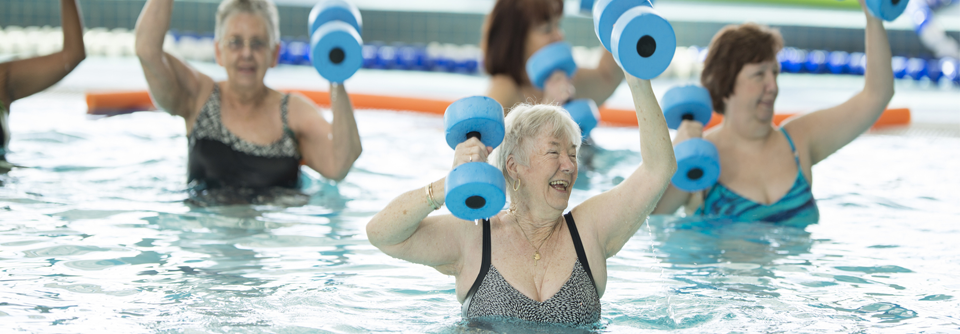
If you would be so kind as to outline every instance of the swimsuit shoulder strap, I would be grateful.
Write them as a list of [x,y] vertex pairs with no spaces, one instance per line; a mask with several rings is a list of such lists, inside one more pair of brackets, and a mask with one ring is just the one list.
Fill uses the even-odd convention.
[[800,165],[799,156],[797,152],[796,148],[792,139],[787,131],[784,127],[781,127],[780,130],[784,135],[788,142],[790,146],[796,162],[799,167]]
[[565,220],[570,231],[571,236],[577,255],[582,267],[586,272],[595,288],[597,287],[585,253],[574,219],[572,216],[572,212],[569,212],[564,215]]
[[467,294],[462,309],[464,316],[469,308],[470,302],[478,290],[484,278],[487,274],[491,265],[491,236],[490,223],[489,219],[483,219],[482,224],[483,224],[482,228],[483,232],[481,267],[477,277]]

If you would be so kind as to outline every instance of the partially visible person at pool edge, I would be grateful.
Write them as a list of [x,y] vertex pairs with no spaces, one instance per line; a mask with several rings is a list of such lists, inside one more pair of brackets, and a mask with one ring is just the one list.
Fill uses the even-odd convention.
[[510,200],[509,209],[477,225],[450,215],[427,215],[443,205],[445,194],[445,178],[398,196],[367,224],[369,242],[390,256],[429,266],[456,279],[456,293],[465,319],[497,316],[539,322],[575,325],[596,323],[600,317],[600,298],[605,291],[607,280],[606,259],[616,254],[642,224],[667,186],[676,166],[664,118],[648,81],[628,76],[627,82],[633,94],[639,126],[642,162],[632,174],[616,187],[588,199],[565,214],[577,175],[577,154],[581,139],[579,128],[563,109],[554,104],[518,105],[506,117],[506,134],[503,142],[495,151],[474,138],[456,146],[453,167],[472,161],[486,161],[490,153],[506,180]]
[[63,34],[63,49],[59,52],[43,56],[0,63],[0,172],[8,172],[13,165],[7,162],[5,156],[10,138],[10,128],[8,124],[8,116],[11,104],[15,101],[39,92],[57,83],[68,74],[85,59],[85,49],[83,39],[83,25],[77,0],[60,0],[61,23]]
[[780,68],[776,55],[783,45],[782,37],[776,30],[750,23],[727,26],[715,35],[710,45],[701,79],[702,84],[709,90],[715,111],[724,115],[722,124],[701,135],[703,124],[693,121],[684,121],[678,130],[674,143],[701,136],[716,145],[720,155],[721,174],[717,184],[694,196],[671,185],[659,202],[654,214],[671,214],[686,203],[688,212],[695,207],[697,215],[726,216],[744,220],[806,224],[818,222],[819,212],[811,191],[812,177],[811,167],[853,140],[868,129],[881,115],[894,94],[890,47],[882,21],[866,13],[866,65],[863,90],[842,104],[793,118],[777,128],[772,123],[774,102],[778,94],[777,78]]
[[500,102],[507,113],[515,105],[521,103],[551,103],[562,104],[573,98],[591,98],[599,106],[609,98],[624,78],[623,72],[616,63],[611,54],[604,49],[598,68],[580,68],[572,78],[568,78],[562,71],[557,71],[548,78],[542,91],[533,85],[527,75],[525,67],[527,59],[542,47],[555,42],[564,41],[564,36],[559,24],[563,14],[563,0],[498,0],[486,20],[482,29],[481,47],[484,54],[484,69],[491,77],[486,95]]
[[325,120],[317,106],[300,94],[283,94],[264,85],[264,77],[268,69],[278,64],[280,38],[277,9],[270,0],[224,0],[217,9],[215,33],[215,53],[217,63],[226,69],[227,81],[216,82],[176,57],[162,50],[164,37],[169,27],[174,0],[148,0],[136,25],[136,48],[152,97],[160,108],[184,118],[189,139],[188,178],[192,185],[204,188],[233,187],[257,189],[271,187],[295,188],[298,184],[301,160],[328,179],[342,180],[362,151],[351,103],[343,85],[331,84],[330,89],[334,118],[332,124]]

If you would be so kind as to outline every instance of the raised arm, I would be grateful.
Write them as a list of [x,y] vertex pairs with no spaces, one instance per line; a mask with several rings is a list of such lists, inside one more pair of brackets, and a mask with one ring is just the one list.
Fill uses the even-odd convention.
[[815,164],[849,143],[872,126],[883,112],[894,94],[894,80],[891,62],[891,51],[886,32],[880,19],[874,17],[864,11],[866,16],[865,43],[867,65],[864,77],[864,86],[862,91],[840,105],[801,116],[783,125],[793,137],[805,143],[810,157],[810,165]]
[[617,186],[586,201],[574,209],[575,219],[590,221],[597,233],[596,237],[604,252],[604,257],[610,257],[616,254],[640,227],[652,210],[668,185],[677,167],[669,135],[663,114],[654,94],[649,80],[643,80],[627,75],[627,83],[632,93],[639,126],[642,162],[632,174]]
[[[463,259],[462,252],[465,232],[473,223],[461,220],[451,215],[426,216],[434,210],[428,197],[431,192],[436,205],[442,206],[445,196],[445,177],[432,183],[426,187],[409,191],[396,198],[390,204],[371,219],[366,228],[369,241],[383,252],[393,257],[416,263],[432,266],[444,274],[455,275],[461,270]],[[454,166],[470,161],[485,161],[492,148],[485,147],[478,139],[473,138],[457,146]]]
[[611,53],[603,49],[603,54],[597,68],[589,69],[579,69],[572,79],[575,90],[574,98],[588,98],[593,99],[598,106],[601,105],[609,98],[624,79],[624,73],[616,63]]
[[0,65],[0,98],[7,106],[14,101],[41,91],[57,83],[77,66],[85,57],[85,49],[83,39],[83,27],[77,0],[61,0],[61,23],[63,31],[63,49],[59,52],[44,56],[4,63]]
[[330,89],[332,109],[334,116],[332,124],[327,122],[322,116],[316,106],[300,95],[295,95],[295,103],[291,104],[290,124],[296,135],[305,162],[308,166],[317,171],[326,178],[339,181],[345,177],[361,153],[362,149],[352,105],[343,85],[332,83]]
[[162,50],[163,42],[170,23],[174,0],[148,0],[145,5],[138,19],[135,30],[135,48],[146,78],[151,95],[158,107],[172,114],[181,116],[188,120],[187,125],[191,125],[197,111],[196,107],[199,91],[203,88],[212,87],[213,81],[205,75],[196,71],[180,60]]
[[[699,206],[699,202],[695,203],[691,203],[691,197],[696,194],[684,191],[676,187],[671,183],[661,197],[652,213],[655,214],[673,214],[682,206],[687,205],[688,211],[692,207]],[[688,139],[695,138],[703,138],[703,124],[694,120],[684,120],[678,129],[675,137],[672,142],[674,146]]]

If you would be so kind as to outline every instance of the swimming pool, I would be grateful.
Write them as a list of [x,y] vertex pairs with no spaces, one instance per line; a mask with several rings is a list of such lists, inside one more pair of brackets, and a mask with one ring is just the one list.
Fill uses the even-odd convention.
[[[61,89],[20,100],[13,105],[10,161],[25,166],[0,177],[0,323],[7,328],[32,332],[192,332],[449,332],[463,330],[453,279],[431,269],[388,257],[366,242],[365,223],[394,196],[447,174],[453,154],[443,141],[441,117],[384,111],[359,111],[356,115],[365,151],[346,180],[336,185],[307,171],[304,205],[288,207],[276,205],[192,208],[185,205],[186,140],[181,119],[161,113],[138,113],[105,118],[86,117],[82,94]],[[960,331],[960,250],[955,245],[960,236],[960,157],[956,154],[960,141],[956,130],[947,133],[866,134],[815,167],[814,193],[821,208],[821,222],[804,229],[763,224],[653,217],[609,263],[609,287],[603,299],[602,331],[771,332]],[[592,169],[581,174],[571,205],[617,184],[639,161],[636,129],[600,127],[593,132],[601,151],[595,156]],[[557,330],[520,327],[524,330]]]

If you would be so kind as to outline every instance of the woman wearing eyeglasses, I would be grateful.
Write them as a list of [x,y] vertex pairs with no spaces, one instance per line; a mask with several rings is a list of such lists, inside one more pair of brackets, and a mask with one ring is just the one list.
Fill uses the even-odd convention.
[[351,103],[342,85],[331,84],[330,91],[334,119],[331,124],[323,118],[318,107],[300,94],[285,94],[265,86],[264,79],[267,69],[277,65],[280,39],[277,9],[270,0],[225,0],[220,4],[216,15],[215,52],[217,63],[226,69],[227,81],[218,82],[192,68],[189,64],[162,50],[164,37],[169,27],[174,0],[149,0],[142,11],[136,26],[136,50],[147,80],[152,98],[160,108],[184,118],[189,142],[188,181],[196,194],[224,187],[234,193],[239,189],[297,188],[301,161],[328,179],[342,180],[362,151]]

